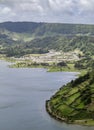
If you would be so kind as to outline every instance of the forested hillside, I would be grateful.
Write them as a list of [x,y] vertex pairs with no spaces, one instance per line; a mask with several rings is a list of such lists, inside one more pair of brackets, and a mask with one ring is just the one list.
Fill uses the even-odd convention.
[[0,23],[0,52],[1,54],[5,54],[8,56],[14,56],[19,57],[26,54],[37,53],[45,53],[49,51],[50,49],[66,51],[73,51],[73,50],[78,48],[86,55],[90,56],[94,54],[94,35],[93,37],[94,31],[94,25],[90,25],[74,24],[67,24],[49,23],[43,23],[25,22],[7,22],[3,23]]
[[68,24],[52,23],[43,23],[27,22],[7,22],[3,23],[0,23],[0,29],[4,29],[12,32],[23,33],[31,33],[31,34],[39,36],[44,35],[48,35],[52,34],[56,35],[57,33],[57,35],[62,34],[60,35],[65,34],[94,34],[94,25],[90,25],[78,24]]

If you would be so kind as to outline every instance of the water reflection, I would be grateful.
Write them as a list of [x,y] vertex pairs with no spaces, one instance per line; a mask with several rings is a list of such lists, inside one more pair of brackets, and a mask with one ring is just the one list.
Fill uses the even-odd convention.
[[0,61],[0,130],[50,130],[93,130],[94,128],[94,127],[87,127],[75,125],[69,125],[55,120],[49,116],[45,109],[45,101],[50,98],[50,96],[54,94],[59,88],[60,87],[64,84],[75,78],[75,74],[77,73],[71,73],[59,72],[49,73],[44,69],[15,69],[17,68],[12,69],[7,67],[8,63],[4,62],[5,61]]

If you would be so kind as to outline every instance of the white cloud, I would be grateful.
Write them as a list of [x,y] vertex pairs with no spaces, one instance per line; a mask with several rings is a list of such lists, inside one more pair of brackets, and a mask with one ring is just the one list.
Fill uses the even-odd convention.
[[79,8],[80,8],[83,14],[83,12],[86,13],[84,12],[88,13],[92,13],[94,10],[94,0],[80,0]]
[[19,9],[21,9],[23,11],[28,11],[41,12],[43,11],[43,9],[39,4],[35,3],[30,3],[32,4],[28,3],[22,3],[19,5]]
[[[65,22],[88,23],[94,23],[94,18],[93,14],[94,10],[94,0],[0,0],[0,21],[6,20],[7,21],[26,21],[40,21],[57,22]],[[10,15],[6,18],[6,14]]]
[[7,7],[2,8],[1,6],[0,9],[0,14],[4,15],[10,13],[11,11],[11,9]]
[[66,10],[71,10],[72,6],[72,2],[68,0],[62,0],[64,1],[60,0],[49,0],[49,5],[50,3],[51,8],[58,11],[59,10],[63,10],[61,11]]

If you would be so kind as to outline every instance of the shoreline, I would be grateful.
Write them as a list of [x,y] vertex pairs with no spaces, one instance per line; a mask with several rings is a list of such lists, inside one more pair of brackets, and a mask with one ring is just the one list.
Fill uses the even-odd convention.
[[73,67],[69,66],[71,67],[65,66],[61,66],[53,65],[53,63],[50,65],[44,63],[40,64],[34,63],[28,60],[24,61],[14,59],[7,57],[3,57],[1,58],[0,59],[1,60],[3,60],[11,63],[13,63],[8,66],[11,68],[42,68],[47,69],[47,72],[76,72],[78,76],[82,76],[87,73],[87,70],[85,69],[77,69]]
[[[45,104],[46,110],[50,116],[54,118],[56,120],[61,121],[59,122],[64,122],[68,124],[74,124],[86,126],[94,126],[94,123],[93,124],[89,124],[89,121],[93,121],[94,122],[94,120],[76,120],[72,121],[67,119],[69,118],[64,118],[63,116],[63,118],[59,116],[52,112],[49,102],[51,100],[47,100]],[[79,73],[80,72],[75,72],[76,77]],[[5,60],[3,59],[3,61],[7,61]],[[23,68],[25,68],[24,66]],[[68,72],[67,70],[66,72]],[[2,60],[1,59],[1,61],[2,61]],[[9,61],[8,60],[8,62],[9,62]],[[36,67],[35,66],[35,68],[36,68]],[[38,66],[38,68],[39,68],[39,67]],[[42,66],[42,68],[43,68],[43,67]],[[44,67],[44,69],[45,69],[45,68]]]
[[[63,117],[63,118],[59,116],[52,112],[49,102],[51,100],[46,100],[45,106],[46,108],[47,113],[53,118],[56,120],[61,122],[61,123],[65,122],[64,123],[72,125],[72,124],[77,125],[86,126],[90,127],[94,127],[94,122],[94,120],[88,120],[90,119],[86,120],[73,120],[75,121],[68,120],[68,119]],[[89,121],[92,121],[93,123],[93,124],[90,124]]]
[[57,120],[65,122],[65,118],[62,118],[53,113],[50,107],[49,100],[47,100],[45,104],[46,108],[46,110],[50,116]]

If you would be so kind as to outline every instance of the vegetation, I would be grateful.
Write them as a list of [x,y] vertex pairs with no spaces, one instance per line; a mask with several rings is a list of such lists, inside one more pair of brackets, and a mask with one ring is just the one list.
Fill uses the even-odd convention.
[[90,57],[85,57],[87,58],[83,58],[82,60],[76,62],[74,66],[76,68],[80,70],[83,69],[91,70],[94,69],[94,59]]
[[90,25],[78,24],[68,24],[52,23],[43,23],[27,22],[7,22],[3,23],[0,23],[0,27],[2,30],[6,30],[5,29],[11,32],[24,33],[31,33],[32,35],[39,36],[54,34],[53,35],[59,34],[57,35],[62,34],[60,35],[65,34],[71,34],[69,35],[76,34],[82,34],[93,35],[94,33],[94,25]]
[[[66,85],[61,88],[60,89],[54,96],[52,96],[50,100],[46,102],[47,111],[53,116],[58,119],[70,123],[75,123],[87,125],[94,125],[94,75],[94,71],[92,71],[94,68],[94,25],[72,24],[68,24],[48,23],[44,23],[24,22],[7,22],[3,23],[0,23],[0,59],[4,58],[5,59],[10,60],[10,58],[11,57],[15,58],[10,61],[17,61],[15,62],[17,63],[11,67],[44,67],[48,69],[50,71],[79,71],[85,76],[80,77],[74,81],[72,81]],[[20,58],[28,54],[43,54],[49,52],[52,48],[56,51],[71,52],[75,52],[73,51],[78,50],[82,53],[79,53],[79,60],[69,61],[64,62],[63,59],[61,62],[48,64],[49,63],[39,63],[30,61],[30,60],[31,59],[18,62],[16,58]],[[83,74],[87,71],[90,71],[86,75]]]
[[[67,66],[65,67],[61,67],[57,65],[50,65],[47,63],[37,63],[35,62],[33,63],[29,61],[25,61],[23,62],[16,62],[16,64],[9,65],[11,66],[9,67],[16,68],[46,68],[48,72],[52,72],[61,71],[72,71],[72,70],[72,68],[68,68]],[[73,70],[73,71],[77,71],[78,70]]]
[[77,123],[85,125],[94,125],[94,93],[94,71],[92,71],[81,77],[80,77],[77,79],[60,88],[60,89],[56,94],[52,96],[50,100],[46,102],[47,111],[53,116],[57,119],[64,121],[66,121],[68,123]]
[[[65,24],[47,23],[43,23],[25,22],[7,22],[3,23],[0,23],[0,54],[5,56],[6,54],[6,57],[15,57],[19,58],[22,56],[29,54],[42,54],[46,53],[50,50],[53,49],[57,51],[70,52],[74,51],[74,50],[78,49],[83,53],[79,53],[79,56],[80,60],[76,62],[74,61],[71,63],[67,62],[65,67],[58,64],[59,65],[46,66],[49,70],[50,71],[82,71],[80,72],[91,70],[93,67],[94,69],[94,25],[89,25],[69,24]],[[19,63],[19,66],[20,67],[32,67],[32,65],[29,60],[28,62],[28,64],[26,60],[26,64],[25,62],[23,66],[22,64],[24,63]],[[17,67],[18,65],[14,65]],[[42,67],[44,66],[45,67],[43,64]]]
[[[94,25],[88,25],[70,24],[65,24],[47,23],[43,23],[25,22],[7,22],[3,23],[0,23],[0,54],[5,54],[9,57],[13,56],[18,57],[19,57],[26,54],[37,53],[44,53],[48,52],[48,50],[52,49],[57,50],[61,50],[66,52],[75,50],[75,49],[79,48],[85,55],[89,56],[94,55]],[[83,55],[78,55],[81,56]]]
[[[23,41],[23,42],[18,41],[14,41],[11,39],[9,39],[5,38],[1,39],[0,45],[1,44],[0,52],[1,54],[5,54],[9,57],[13,56],[18,57],[19,57],[26,54],[37,53],[41,54],[43,53],[47,53],[49,49],[50,50],[53,49],[59,51],[61,50],[65,52],[72,51],[78,48],[83,52],[85,56],[90,56],[94,55],[94,38],[90,36],[91,37],[85,36],[74,36],[70,38],[66,36],[53,36],[55,37],[49,36],[51,37],[37,38],[30,40],[32,41],[27,42]],[[81,56],[83,55],[78,55]],[[91,40],[92,38],[92,42]]]

